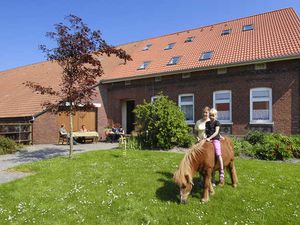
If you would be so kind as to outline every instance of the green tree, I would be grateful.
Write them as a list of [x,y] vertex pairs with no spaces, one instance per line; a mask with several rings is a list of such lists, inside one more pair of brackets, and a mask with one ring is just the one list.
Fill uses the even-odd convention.
[[190,129],[185,121],[185,117],[184,114],[176,104],[166,96],[161,94],[155,101],[150,103],[144,102],[144,104],[138,105],[134,111],[136,118],[136,126],[139,133],[139,138],[142,143],[144,147],[156,148],[165,149],[169,149],[175,146],[179,146],[186,147],[190,146],[194,140],[193,136],[190,133]]

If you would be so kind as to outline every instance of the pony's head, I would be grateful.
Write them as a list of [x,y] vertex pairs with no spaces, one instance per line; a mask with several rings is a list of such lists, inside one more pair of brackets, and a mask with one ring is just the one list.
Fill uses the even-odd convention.
[[180,203],[187,203],[187,199],[192,189],[193,184],[194,185],[192,180],[192,176],[188,174],[181,174],[181,171],[179,170],[177,170],[174,175],[175,183],[179,186],[180,190]]
[[203,145],[206,141],[201,141],[201,142],[193,146],[192,147],[185,155],[179,166],[178,170],[174,173],[174,177],[175,183],[179,186],[180,190],[180,202],[182,203],[186,203],[189,195],[192,189],[193,183],[192,179],[197,169],[197,165],[195,165],[196,160],[201,154],[201,153],[203,149]]

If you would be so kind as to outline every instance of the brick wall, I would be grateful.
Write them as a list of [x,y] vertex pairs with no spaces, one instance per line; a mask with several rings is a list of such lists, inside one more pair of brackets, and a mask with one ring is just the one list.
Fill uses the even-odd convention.
[[36,117],[33,123],[33,144],[40,144],[57,143],[58,141],[58,133],[59,125],[57,119],[57,115],[50,113],[45,113],[41,115],[37,117]]
[[216,70],[196,72],[192,73],[190,78],[183,79],[181,74],[162,77],[161,81],[157,82],[152,78],[137,80],[132,80],[130,85],[125,85],[125,82],[119,82],[100,85],[100,91],[102,98],[103,107],[98,114],[102,121],[98,121],[99,130],[102,131],[104,126],[112,121],[120,123],[122,119],[121,110],[121,102],[127,100],[135,100],[135,104],[141,104],[145,100],[150,101],[151,96],[157,95],[161,91],[173,100],[178,103],[178,95],[188,93],[194,93],[195,109],[195,120],[201,118],[201,111],[204,106],[213,106],[213,92],[220,90],[231,90],[232,94],[232,133],[236,135],[244,135],[250,128],[249,122],[250,118],[250,88],[265,87],[272,88],[272,100],[273,120],[274,124],[272,128],[274,132],[281,132],[286,134],[299,133],[300,126],[299,122],[300,106],[299,89],[300,85],[299,80],[300,60],[291,60],[289,61],[284,61],[268,63],[266,70],[254,71],[254,65],[228,68],[227,73],[218,75]]

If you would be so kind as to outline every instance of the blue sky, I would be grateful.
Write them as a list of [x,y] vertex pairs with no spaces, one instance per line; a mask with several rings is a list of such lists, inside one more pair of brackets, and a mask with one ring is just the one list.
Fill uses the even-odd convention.
[[278,9],[290,7],[294,7],[299,17],[300,13],[300,0],[213,0],[209,1],[193,0],[184,1],[166,0],[154,0],[150,1],[134,0],[53,0],[0,0],[0,72],[9,69],[38,62],[45,60],[44,54],[37,48],[41,43],[50,46],[52,41],[44,36],[47,31],[53,31],[53,24],[63,21],[64,17],[70,14],[74,14],[81,17],[92,29],[100,29],[105,40],[109,43],[115,45],[146,39],[152,37],[207,25],[261,13]]

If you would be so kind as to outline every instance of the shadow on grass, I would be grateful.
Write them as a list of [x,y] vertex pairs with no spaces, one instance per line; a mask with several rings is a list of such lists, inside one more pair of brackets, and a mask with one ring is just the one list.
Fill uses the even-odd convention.
[[[173,179],[173,174],[169,172],[160,171],[156,173],[163,175],[164,177],[157,180],[164,184],[163,185],[163,186],[157,189],[156,194],[157,198],[158,198],[163,201],[168,201],[175,202],[179,203],[180,195],[179,197],[180,190],[178,186],[175,183]],[[201,182],[199,177],[197,177],[193,179],[194,186],[190,195],[190,197],[195,197],[200,199],[200,197],[202,194],[203,190]]]
[[163,186],[157,189],[156,192],[156,197],[163,201],[179,202],[179,199],[177,195],[179,194],[179,190],[178,186],[174,183],[173,178],[173,174],[169,172],[159,171],[160,172],[155,172],[164,176],[164,177],[158,179],[159,182],[163,183]]

